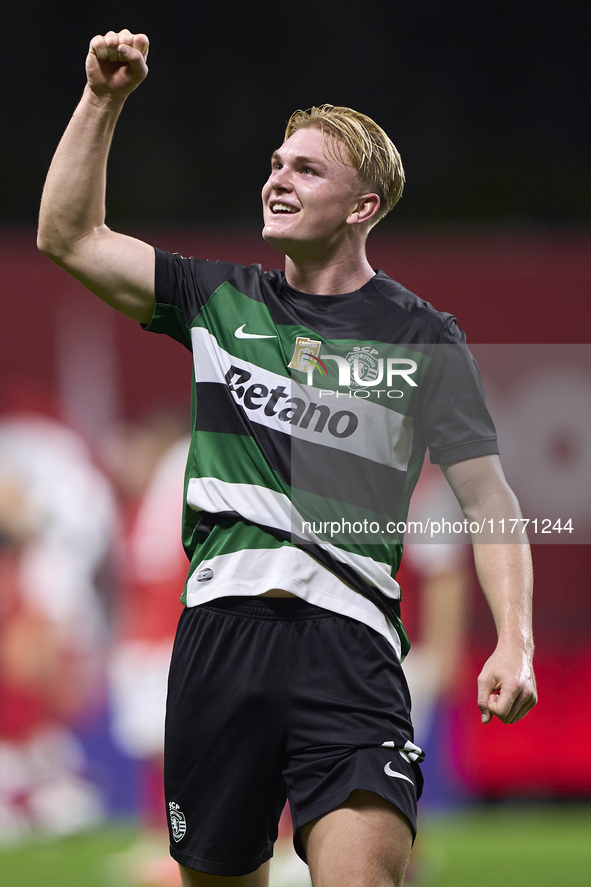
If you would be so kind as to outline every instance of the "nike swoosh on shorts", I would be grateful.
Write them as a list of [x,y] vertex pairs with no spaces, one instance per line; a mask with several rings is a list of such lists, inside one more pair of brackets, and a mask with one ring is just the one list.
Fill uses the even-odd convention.
[[414,785],[413,781],[408,777],[397,771],[392,770],[390,767],[391,761],[387,762],[384,768],[384,772],[389,776],[403,779],[409,782]]

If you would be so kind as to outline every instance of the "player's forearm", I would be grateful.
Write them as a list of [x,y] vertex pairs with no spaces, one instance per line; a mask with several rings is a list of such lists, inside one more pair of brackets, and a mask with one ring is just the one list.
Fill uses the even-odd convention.
[[38,248],[53,259],[65,261],[77,243],[86,236],[100,230],[105,222],[106,167],[108,154],[116,122],[123,106],[123,101],[96,97],[87,86],[80,102],[60,142],[52,161],[43,192],[39,219]]
[[533,652],[532,610],[533,574],[529,544],[494,543],[484,544],[477,542],[474,546],[474,557],[478,579],[493,616],[500,644],[506,644],[519,647],[531,656]]
[[[475,564],[479,582],[492,613],[500,643],[507,642],[533,651],[532,624],[532,605],[533,575],[530,550],[525,533],[521,532],[521,511],[516,496],[503,478],[492,478],[489,487],[484,487],[480,495],[464,510],[472,525],[486,526],[486,537],[479,533],[472,535]],[[502,531],[513,527],[517,532],[507,535]]]
[[498,636],[496,649],[486,662],[478,680],[478,701],[483,723],[489,723],[494,715],[506,724],[518,721],[537,703],[537,692],[532,665],[533,649],[532,624],[532,592],[533,582],[530,549],[525,535],[518,501],[505,479],[498,457],[492,455],[445,466],[443,470],[470,524],[477,574],[494,619]]
[[498,457],[490,456],[445,467],[444,471],[472,528],[478,531],[472,534],[475,563],[479,581],[492,613],[500,641],[520,644],[526,649],[533,648],[531,623],[533,575],[529,545],[523,526],[522,516],[518,500],[505,479]]

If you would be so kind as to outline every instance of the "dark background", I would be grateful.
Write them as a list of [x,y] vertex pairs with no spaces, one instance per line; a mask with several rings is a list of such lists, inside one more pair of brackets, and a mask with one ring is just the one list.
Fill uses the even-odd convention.
[[2,113],[0,224],[35,222],[42,183],[54,149],[84,86],[84,58],[90,37],[113,28],[147,32],[151,41],[149,78],[129,100],[118,129],[109,169],[109,221],[174,225],[226,223],[259,225],[259,189],[267,174],[269,153],[280,144],[285,123],[293,109],[325,102],[351,105],[377,119],[398,146],[407,170],[408,186],[402,201],[384,227],[402,223],[413,227],[462,223],[519,227],[587,226],[591,220],[591,190],[589,118],[589,11],[586,3],[515,0],[486,4],[472,0],[342,3],[205,2],[201,4],[105,2],[96,10],[91,3],[24,0],[2,25],[4,109]]

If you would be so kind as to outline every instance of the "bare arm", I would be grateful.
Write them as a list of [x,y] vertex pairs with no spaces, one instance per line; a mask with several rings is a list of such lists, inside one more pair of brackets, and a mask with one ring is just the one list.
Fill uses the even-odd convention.
[[86,64],[88,82],[81,100],[58,146],[46,180],[41,205],[38,236],[39,249],[114,308],[132,318],[147,323],[152,317],[154,306],[154,249],[146,243],[110,230],[105,223],[106,163],[115,125],[127,97],[147,75],[146,61],[148,41],[145,35],[134,35],[125,30],[96,37],[91,41]]
[[[479,581],[493,615],[498,637],[496,649],[485,665],[478,679],[478,701],[483,723],[488,723],[494,714],[504,723],[513,723],[521,718],[536,704],[537,698],[533,669],[532,600],[533,579],[530,551],[525,536],[514,542],[504,542],[496,529],[483,543],[476,534],[472,536],[475,563]],[[488,456],[441,467],[469,521],[494,520],[494,527],[499,528],[499,519],[504,518],[507,526],[510,519],[522,517],[517,500],[507,483],[497,456]]]

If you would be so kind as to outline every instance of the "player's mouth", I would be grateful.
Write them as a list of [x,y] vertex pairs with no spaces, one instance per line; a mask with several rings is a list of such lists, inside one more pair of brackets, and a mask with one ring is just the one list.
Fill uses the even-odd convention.
[[270,203],[270,208],[273,215],[282,215],[293,214],[299,212],[298,209],[286,203],[278,201]]

